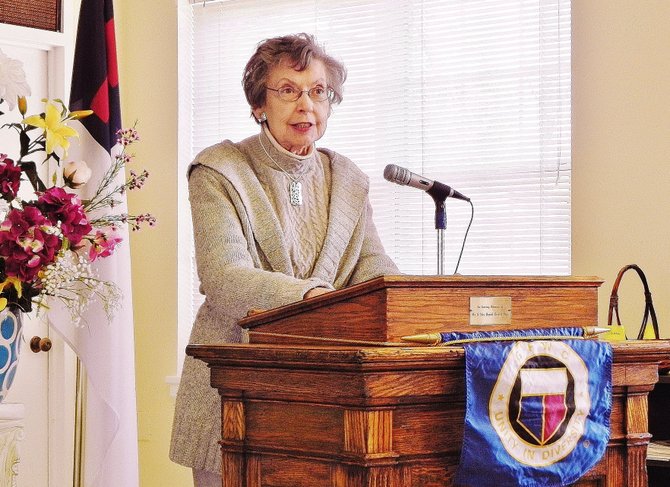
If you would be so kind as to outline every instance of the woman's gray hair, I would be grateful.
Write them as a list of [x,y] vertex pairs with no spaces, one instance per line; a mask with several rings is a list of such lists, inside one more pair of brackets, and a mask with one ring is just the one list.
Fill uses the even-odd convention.
[[314,36],[304,33],[300,33],[263,40],[259,43],[256,50],[245,67],[242,83],[246,98],[252,109],[263,106],[266,101],[266,85],[268,74],[271,68],[286,60],[291,63],[292,68],[298,71],[302,71],[308,68],[312,60],[316,59],[323,62],[326,70],[328,86],[334,92],[330,103],[337,104],[342,101],[342,95],[343,85],[346,79],[346,69],[342,63],[329,55],[325,51],[316,41]]

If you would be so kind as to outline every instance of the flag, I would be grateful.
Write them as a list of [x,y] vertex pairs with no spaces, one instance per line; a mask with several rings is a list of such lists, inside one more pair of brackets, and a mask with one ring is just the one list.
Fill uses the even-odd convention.
[[121,119],[114,21],[112,0],[82,0],[76,42],[69,107],[71,111],[89,109],[94,111],[94,115],[81,120],[83,125],[99,145],[109,153],[116,144],[116,131],[121,129]]
[[[110,323],[100,303],[92,302],[82,318],[83,326],[73,326],[67,318],[67,312],[59,313],[56,304],[48,315],[51,325],[60,332],[79,358],[87,375],[83,469],[85,487],[135,487],[139,486],[134,353],[134,337],[130,275],[131,271],[128,230],[119,227],[118,232],[124,241],[116,249],[113,256],[94,261],[95,271],[100,279],[115,283],[122,292],[122,301]],[[69,108],[73,110],[91,109],[95,114],[70,124],[80,135],[79,144],[73,144],[68,153],[68,160],[85,160],[94,173],[87,187],[95,188],[111,163],[121,123],[113,9],[112,0],[82,0],[77,33]],[[124,202],[114,210],[124,212]],[[125,176],[121,170],[120,178]]]
[[612,399],[611,380],[612,352],[610,344],[593,340],[568,339],[561,341],[542,340],[510,342],[474,343],[465,345],[466,357],[466,412],[462,450],[456,480],[459,484],[477,486],[563,486],[576,482],[600,460],[606,451],[610,433],[609,423]]

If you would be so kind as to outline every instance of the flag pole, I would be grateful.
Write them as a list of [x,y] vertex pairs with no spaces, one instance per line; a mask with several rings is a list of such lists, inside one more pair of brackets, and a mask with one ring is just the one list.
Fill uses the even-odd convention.
[[86,373],[79,357],[77,357],[76,362],[75,406],[74,423],[74,440],[73,463],[73,487],[83,487],[84,483],[83,466],[85,430],[86,396]]
[[[139,487],[139,476],[134,365],[134,345],[129,248],[125,247],[114,262],[95,264],[99,279],[117,286],[121,296],[119,309],[108,320],[108,327],[102,323],[105,316],[92,309],[81,320],[90,322],[90,330],[72,326],[66,332],[81,363],[77,362],[75,432],[73,487],[118,487]],[[94,110],[92,115],[72,122],[72,127],[79,132],[78,158],[86,160],[93,173],[93,180],[104,176],[115,161],[112,149],[117,143],[117,133],[121,128],[121,117],[113,6],[113,0],[81,0],[72,70],[69,111]],[[121,365],[113,370],[109,366],[113,358],[120,358]],[[124,195],[116,204],[125,205],[126,199]],[[119,229],[127,240],[127,228]]]

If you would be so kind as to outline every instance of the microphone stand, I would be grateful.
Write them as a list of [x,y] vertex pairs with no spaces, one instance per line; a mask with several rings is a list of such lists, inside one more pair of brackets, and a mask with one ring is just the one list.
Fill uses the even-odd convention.
[[426,191],[433,199],[435,204],[435,226],[437,233],[437,275],[445,275],[446,273],[445,251],[446,243],[445,235],[446,231],[447,219],[445,204],[445,200],[449,196],[449,192],[444,190],[444,188],[438,187],[440,185],[435,185]]

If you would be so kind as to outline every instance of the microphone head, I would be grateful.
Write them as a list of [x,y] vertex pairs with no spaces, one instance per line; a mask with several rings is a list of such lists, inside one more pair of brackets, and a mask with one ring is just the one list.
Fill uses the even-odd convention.
[[386,180],[402,185],[407,185],[409,182],[411,177],[410,172],[406,169],[393,164],[390,164],[385,167],[383,176]]

